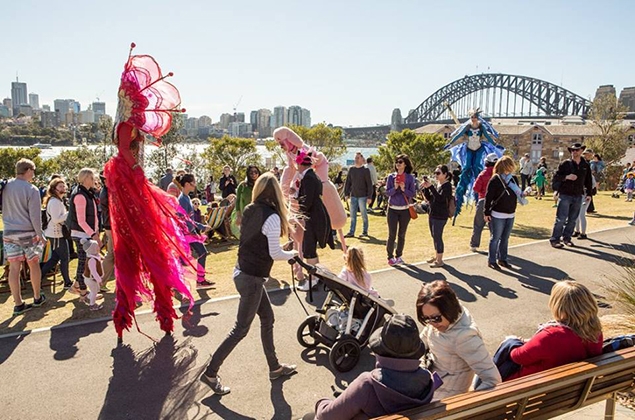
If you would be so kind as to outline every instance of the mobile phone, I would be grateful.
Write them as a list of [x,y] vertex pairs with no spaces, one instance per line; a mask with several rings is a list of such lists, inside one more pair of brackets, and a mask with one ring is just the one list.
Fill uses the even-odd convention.
[[405,181],[405,173],[401,173],[403,174],[397,174],[395,182],[398,183],[404,183]]

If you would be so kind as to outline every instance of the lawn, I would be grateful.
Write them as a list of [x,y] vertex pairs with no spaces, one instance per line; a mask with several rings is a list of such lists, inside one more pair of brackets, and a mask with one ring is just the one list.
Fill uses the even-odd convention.
[[[5,283],[0,288],[0,333],[26,330],[109,315],[114,305],[114,296],[112,292],[105,294],[104,309],[98,312],[92,312],[83,304],[78,302],[77,296],[64,292],[59,284],[55,295],[49,285],[43,287],[50,301],[41,309],[34,309],[21,316],[12,318],[13,303]],[[518,208],[514,227],[510,241],[510,246],[549,238],[554,221],[555,211],[553,199],[536,200],[531,197],[529,205]],[[207,261],[208,278],[216,282],[216,289],[194,292],[195,299],[207,299],[237,294],[232,279],[232,271],[236,261],[237,241],[213,242],[209,247],[210,252]],[[612,198],[609,192],[602,192],[594,198],[598,213],[588,216],[588,232],[625,225],[632,218],[635,204]],[[364,249],[369,270],[387,268],[385,246],[387,227],[385,217],[370,215],[369,239],[351,238],[346,242],[350,245],[361,245]],[[404,257],[405,261],[410,263],[421,262],[433,254],[432,242],[429,232],[426,214],[412,221],[408,229]],[[472,230],[473,208],[466,208],[456,222],[456,226],[447,225],[444,233],[445,253],[447,257],[470,253],[469,240]],[[291,273],[289,265],[283,262],[276,262],[272,271],[272,277],[268,283],[269,288],[282,287],[291,283]],[[321,262],[333,271],[339,271],[343,263],[341,250],[324,249],[319,251]],[[484,232],[480,251],[486,251],[489,236]],[[22,291],[29,302],[32,294],[28,287]],[[71,275],[76,268],[76,260],[71,263]],[[114,290],[113,281],[108,286]],[[361,230],[361,220],[357,226]],[[487,263],[484,255],[483,264]],[[513,262],[513,250],[511,256]]]

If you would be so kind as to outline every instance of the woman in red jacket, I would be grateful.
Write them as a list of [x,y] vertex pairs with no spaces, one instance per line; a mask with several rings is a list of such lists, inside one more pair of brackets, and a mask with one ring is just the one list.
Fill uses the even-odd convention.
[[601,354],[603,341],[600,321],[598,317],[598,306],[592,294],[587,287],[580,283],[573,281],[562,281],[555,284],[552,289],[549,304],[554,320],[542,325],[534,336],[527,342],[511,351],[510,355],[513,362],[522,366],[518,372],[505,379],[510,380],[525,376],[559,366],[593,357]]

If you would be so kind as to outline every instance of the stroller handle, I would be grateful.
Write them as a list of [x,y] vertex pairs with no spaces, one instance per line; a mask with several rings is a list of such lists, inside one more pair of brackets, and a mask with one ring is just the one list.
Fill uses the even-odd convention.
[[316,270],[315,266],[306,263],[298,256],[296,256],[291,259],[288,260],[288,264],[292,265],[297,263],[298,264],[309,272],[312,273],[316,271]]

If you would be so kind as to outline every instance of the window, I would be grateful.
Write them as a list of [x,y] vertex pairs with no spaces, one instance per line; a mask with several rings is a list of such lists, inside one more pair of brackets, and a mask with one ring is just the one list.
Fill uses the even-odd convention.
[[443,135],[445,139],[449,139],[450,138],[450,134],[452,133],[447,132],[446,131]]
[[537,163],[542,155],[542,151],[540,150],[531,150],[531,159],[533,163]]
[[557,149],[553,151],[552,157],[556,159],[559,159],[559,149],[558,151]]
[[532,144],[542,144],[542,134],[540,133],[534,133],[532,137]]

